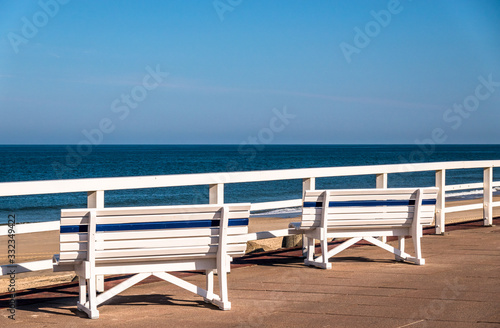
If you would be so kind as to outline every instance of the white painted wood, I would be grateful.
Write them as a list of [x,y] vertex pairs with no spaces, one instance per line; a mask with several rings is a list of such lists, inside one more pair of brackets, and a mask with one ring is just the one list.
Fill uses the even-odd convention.
[[[100,190],[98,191],[88,191],[87,194],[87,208],[104,208],[104,191]],[[103,292],[104,290],[104,277],[102,276],[98,276],[96,277],[97,291],[99,292]]]
[[[123,240],[123,239],[130,240],[141,239],[170,238],[196,237],[205,236],[218,236],[220,230],[216,227],[211,228],[204,228],[180,229],[158,230],[137,231],[115,232],[97,233],[97,241],[104,241]],[[248,228],[244,226],[234,226],[232,227],[228,227],[228,236],[245,234]],[[66,241],[74,241],[75,237],[74,237]]]
[[85,277],[81,276],[79,276],[79,300],[77,304],[84,306],[84,305],[87,301],[86,281]]
[[492,226],[493,222],[493,205],[492,207],[493,199],[493,185],[492,187],[493,179],[493,167],[484,168],[483,179],[484,188],[483,191],[483,206],[484,206],[483,210],[484,226]]
[[228,208],[225,206],[222,210],[222,217],[220,223],[219,247],[217,253],[217,271],[219,283],[220,301],[219,307],[223,310],[229,310],[231,306],[228,299],[227,276],[228,269],[226,260],[227,248],[227,241],[228,215]]
[[207,270],[205,271],[206,277],[206,288],[207,294],[205,298],[204,299],[205,302],[212,302],[210,301],[214,299],[214,270]]
[[[248,226],[229,227],[229,220],[235,218],[248,218],[251,204],[222,205],[145,208],[142,214],[137,208],[91,209],[62,210],[61,226],[74,224],[76,219],[81,224],[84,219],[88,227],[88,233],[68,233],[69,237],[61,238],[60,255],[55,259],[54,271],[74,270],[85,281],[80,283],[79,289],[81,293],[87,292],[88,297],[80,295],[78,307],[92,318],[98,318],[97,306],[152,274],[196,293],[224,310],[230,309],[227,286],[227,273],[230,267],[230,255],[245,254]],[[203,228],[192,228],[160,229],[139,231],[97,232],[97,225],[111,221],[115,223],[157,222],[160,216],[163,220],[166,215],[174,221],[205,220],[217,219],[219,226]],[[207,289],[193,285],[166,273],[166,271],[184,271],[186,270],[204,270],[207,274]],[[98,296],[96,292],[99,288],[98,278],[107,274],[129,274],[135,272],[135,276]],[[218,274],[220,296],[213,294],[213,275],[216,270]],[[186,209],[187,214],[183,212],[182,208]]]
[[[302,233],[308,241],[308,254],[304,264],[317,266],[321,268],[332,268],[328,259],[363,239],[393,253],[397,260],[407,260],[420,265],[425,263],[421,253],[420,239],[422,235],[422,225],[431,223],[434,211],[434,205],[422,205],[423,198],[432,200],[437,197],[438,188],[423,188],[419,189],[400,189],[388,190],[384,196],[384,189],[367,189],[359,190],[359,196],[356,189],[341,190],[307,191],[304,197],[304,201],[313,201],[321,203],[321,209],[316,208],[312,211],[306,211],[305,207],[301,223],[290,223],[290,233]],[[414,205],[397,206],[400,212],[390,212],[386,210],[392,206],[376,206],[368,205],[364,206],[367,210],[359,211],[361,206],[352,207],[350,203],[340,204],[344,207],[334,208],[329,207],[330,203],[334,204],[340,200],[351,199],[368,201],[373,199],[380,200],[392,200],[396,197],[401,200],[414,200]],[[398,236],[400,249],[395,248],[373,237],[376,236]],[[415,256],[413,257],[404,252],[404,239],[405,235],[411,235],[414,243]],[[311,255],[312,250],[309,240],[319,239],[321,246],[321,256],[315,260]],[[331,238],[351,238],[342,244],[329,251],[327,240]],[[334,213],[341,208],[343,213]],[[370,198],[370,191],[374,194]]]
[[[190,213],[186,214],[174,214],[160,215],[138,216],[98,216],[97,220],[97,224],[109,224],[124,223],[159,222],[204,220],[216,220],[220,219],[220,213]],[[67,217],[61,219],[61,225],[88,225],[88,217]],[[247,213],[241,211],[237,212],[232,212],[228,214],[230,219],[248,218]]]
[[[303,179],[302,188],[302,197],[304,197],[306,193],[306,191],[311,190],[315,190],[316,188],[316,178],[312,177],[311,178],[307,178]],[[307,257],[308,248],[307,243],[307,237],[304,235],[302,235],[302,239],[303,241],[302,246],[302,250],[303,256]],[[299,203],[299,207],[303,204]]]
[[191,271],[195,270],[200,271],[209,270],[216,267],[216,261],[215,256],[211,257],[205,256],[206,257],[190,258],[169,258],[165,261],[161,261],[157,258],[153,258],[148,260],[133,262],[135,261],[126,261],[127,265],[123,265],[125,259],[117,261],[100,262],[96,268],[96,274],[102,274],[106,275],[113,274],[128,274],[148,272],[169,271]]
[[218,183],[216,184],[211,184],[209,187],[209,203],[212,204],[223,204],[224,202],[224,184],[222,183]]
[[176,277],[172,275],[165,272],[155,272],[152,274],[166,281],[176,285],[191,292],[199,295],[205,298],[206,299],[208,299],[208,292],[204,289],[186,281]]
[[150,276],[153,273],[138,273],[117,285],[105,292],[96,297],[96,301],[97,305],[99,305],[115,296],[120,293],[136,284]]
[[[403,254],[405,250],[405,236],[399,235],[398,238],[398,248]],[[400,256],[396,254],[395,256],[395,260],[398,261],[403,261],[404,259],[400,257]]]
[[[0,196],[7,196],[64,193],[79,192],[85,192],[99,190],[105,191],[110,190],[135,189],[169,187],[199,185],[211,185],[220,183],[218,176],[212,173],[204,173],[202,174],[191,174],[133,177],[107,178],[77,179],[19,182],[8,182],[0,183]],[[500,159],[491,161],[443,162],[402,164],[318,168],[239,172],[232,172],[224,173],[226,178],[225,183],[236,183],[281,180],[301,179],[313,177],[317,178],[326,177],[364,175],[390,173],[433,171],[447,169],[460,169],[494,167],[500,167]]]
[[465,184],[447,185],[445,186],[445,190],[448,191],[462,190],[477,189],[482,189],[483,187],[483,183],[468,183],[470,184]]
[[390,252],[394,254],[400,258],[404,260],[414,262],[415,258],[399,249],[395,248],[391,246],[386,243],[383,243],[377,239],[372,237],[363,237],[363,239]]
[[315,190],[316,188],[316,179],[313,177],[309,177],[311,178],[303,178],[302,187],[303,192],[303,196],[304,196],[306,191],[309,190]]
[[[100,208],[96,210],[97,216],[102,216],[131,215],[148,215],[177,214],[211,212],[216,212],[221,208],[216,205],[217,204],[211,205],[202,204],[204,205],[191,205],[188,207],[185,205],[161,206],[126,207],[106,208]],[[88,209],[65,209],[61,211],[61,218],[70,217],[81,217],[87,215],[89,211]],[[230,206],[231,212],[238,211],[245,211],[248,204],[225,204]]]
[[[32,223],[20,224],[16,224],[14,228],[16,235],[21,234],[37,232],[54,231],[58,231],[60,227],[59,221],[50,221],[46,222]],[[0,236],[5,236],[9,234],[8,231],[10,228],[6,225],[2,225],[0,228]]]
[[387,189],[388,185],[388,174],[386,173],[376,174],[376,188],[381,189]]
[[90,208],[104,208],[104,193],[103,189],[98,191],[88,191],[87,194],[87,207]]
[[[381,174],[377,174],[376,177],[376,188],[379,189],[387,189],[388,185],[388,175],[387,173],[383,173]],[[381,241],[385,243],[387,242],[387,237],[385,236],[381,236],[379,237],[380,241]]]
[[[322,262],[325,267],[329,266],[328,259],[329,261],[328,254],[328,243],[327,234],[329,222],[328,217],[328,210],[330,199],[330,191],[326,189],[323,193],[323,199],[322,212],[320,226],[320,242],[321,246]],[[308,193],[306,190],[306,195]]]
[[327,252],[327,258],[333,257],[335,255],[346,249],[351,246],[363,239],[362,237],[358,237],[354,238],[351,238]]
[[[82,179],[43,181],[15,182],[0,183],[0,196],[9,196],[77,192],[97,193],[99,191],[127,189],[148,188],[193,185],[209,185],[220,184],[220,179],[215,178],[213,173],[203,174],[173,175],[137,177]],[[223,183],[230,183],[298,179],[312,179],[324,177],[372,174],[378,176],[394,173],[429,171],[443,171],[449,169],[487,168],[500,166],[500,161],[491,161],[445,162],[384,165],[302,169],[265,171],[240,172],[224,173],[226,178]],[[48,223],[20,224],[16,225],[16,234],[22,233],[57,230],[59,222],[46,222]],[[458,188],[482,186],[482,182],[477,184],[459,185]],[[0,226],[0,235],[6,235],[8,230],[6,226]],[[492,182],[492,187],[500,187],[500,181]],[[445,190],[455,190],[455,186],[445,186]],[[442,219],[438,219],[435,224],[440,224]],[[269,209],[273,207],[260,207],[260,209]],[[440,231],[444,231],[444,221]],[[267,202],[268,206],[272,206],[272,202]],[[498,206],[496,202],[491,206]],[[444,220],[444,213],[440,214]]]
[[[328,215],[334,215],[351,214],[374,213],[373,209],[369,207],[328,207]],[[384,209],[384,213],[413,213],[413,207],[408,208],[408,206],[388,206]],[[316,216],[321,215],[321,208],[315,207],[307,207],[302,209],[302,214],[305,215]],[[423,205],[422,211],[424,215],[425,214],[434,216],[434,205]]]
[[438,194],[436,200],[436,207],[435,212],[436,210],[435,226],[436,234],[440,234],[443,235],[445,231],[445,213],[446,215],[445,206],[445,196],[446,176],[446,172],[443,168],[439,170],[436,170],[435,177],[435,186],[439,189]]
[[10,275],[11,270],[15,269],[16,274],[35,271],[52,269],[52,260],[40,260],[42,261],[37,261],[21,263],[1,265],[0,276],[5,275]]
[[463,211],[478,209],[483,209],[484,206],[483,203],[475,203],[477,204],[459,205],[461,206],[446,207],[444,211],[446,213],[460,212]]

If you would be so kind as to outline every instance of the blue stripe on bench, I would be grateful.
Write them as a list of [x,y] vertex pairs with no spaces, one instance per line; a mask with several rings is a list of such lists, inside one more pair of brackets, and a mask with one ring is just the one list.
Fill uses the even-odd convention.
[[[220,220],[195,220],[193,221],[175,221],[130,223],[108,224],[99,224],[95,227],[97,232],[125,231],[134,230],[148,230],[169,229],[192,228],[217,227],[220,225]],[[69,226],[60,226],[60,233],[71,233],[88,232],[88,225],[73,225]],[[227,226],[243,226],[248,225],[248,218],[244,219],[230,219]]]
[[[373,206],[371,207],[378,206],[415,206],[415,200],[364,200],[362,201],[333,201],[329,202],[329,207],[366,207]],[[322,207],[322,202],[304,202],[303,207]],[[421,201],[423,205],[435,205],[437,200],[433,199],[425,199]]]

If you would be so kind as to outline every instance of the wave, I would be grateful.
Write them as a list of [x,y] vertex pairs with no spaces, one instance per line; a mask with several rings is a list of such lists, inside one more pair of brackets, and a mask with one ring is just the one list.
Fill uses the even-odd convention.
[[[446,198],[470,199],[478,198],[482,197],[483,193],[483,189],[474,189],[472,190],[461,191],[451,192],[447,192],[446,194]],[[493,189],[493,193],[495,194],[499,194],[500,192],[500,187],[494,187]],[[474,197],[477,196],[479,197]]]

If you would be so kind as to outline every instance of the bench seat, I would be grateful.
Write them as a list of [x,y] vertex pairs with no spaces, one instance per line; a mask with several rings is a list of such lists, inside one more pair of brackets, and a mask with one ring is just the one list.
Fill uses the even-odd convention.
[[[231,305],[228,299],[227,282],[227,274],[232,256],[243,255],[246,249],[250,204],[226,204],[222,205],[204,205],[108,208],[90,209],[66,209],[61,211],[60,246],[60,253],[53,257],[53,271],[74,271],[79,277],[79,300],[76,306],[93,318],[98,318],[99,313],[96,307],[119,293],[152,275],[177,285],[201,296],[208,302],[212,303],[224,310],[229,310]],[[98,277],[111,274],[136,274],[129,279],[98,296],[96,287]],[[202,270],[206,275],[206,288],[201,288],[172,275],[166,272],[185,271]],[[214,293],[214,273],[218,275],[220,296]]]
[[[360,189],[330,190],[307,190],[304,195],[301,222],[290,223],[289,234],[302,234],[306,257],[305,264],[327,269],[332,267],[328,259],[361,240],[365,240],[395,254],[397,260],[406,260],[422,266],[425,262],[421,255],[420,239],[422,235],[422,226],[432,224],[435,213],[435,207],[438,188],[428,188]],[[415,257],[404,252],[405,236],[411,236],[414,243]],[[399,247],[395,248],[383,242],[375,237],[397,236],[399,241]],[[340,245],[329,251],[327,238],[351,238]],[[315,258],[314,252],[316,238],[321,244],[321,254]]]

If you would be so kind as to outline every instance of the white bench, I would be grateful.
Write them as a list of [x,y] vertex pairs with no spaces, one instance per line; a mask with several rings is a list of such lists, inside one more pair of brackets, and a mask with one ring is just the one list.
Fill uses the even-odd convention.
[[[60,254],[54,257],[54,271],[75,271],[79,278],[79,298],[77,308],[87,313],[90,318],[98,318],[99,314],[97,306],[151,275],[155,276],[195,293],[224,310],[229,310],[231,305],[228,299],[227,274],[230,268],[231,256],[245,254],[250,204],[225,204],[223,205],[202,205],[180,206],[110,208],[92,209],[69,209],[61,211],[60,246]],[[97,277],[111,274],[136,274],[127,280],[97,296],[96,283]],[[174,276],[166,271],[204,270],[206,274],[206,288],[199,287]],[[220,297],[214,293],[214,272],[218,275]]]
[[[422,257],[420,239],[422,235],[422,226],[431,224],[434,218],[436,200],[438,188],[422,188],[418,189],[396,188],[394,189],[357,189],[335,190],[318,190],[306,191],[303,200],[303,209],[301,222],[290,224],[289,234],[302,234],[306,257],[305,264],[327,269],[332,267],[328,259],[363,239],[386,250],[395,254],[396,260],[406,260],[422,266],[426,262]],[[404,252],[405,236],[411,236],[414,245],[415,257]],[[393,247],[375,237],[398,236],[399,242],[399,248]],[[351,238],[329,251],[327,238]],[[315,259],[315,239],[320,240],[321,248],[321,254]]]

